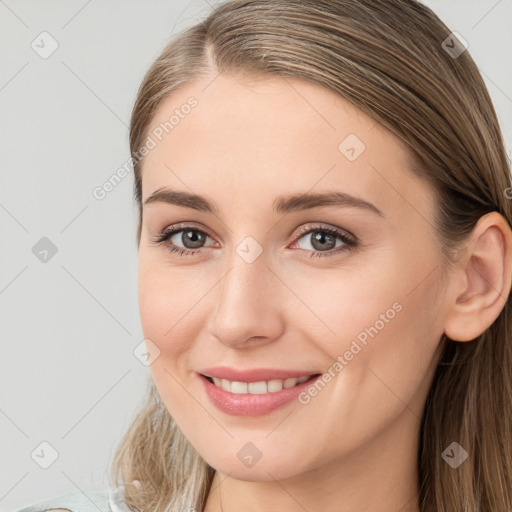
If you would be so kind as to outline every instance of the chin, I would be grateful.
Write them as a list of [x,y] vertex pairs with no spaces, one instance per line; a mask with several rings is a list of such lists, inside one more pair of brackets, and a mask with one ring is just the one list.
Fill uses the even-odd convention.
[[[304,461],[302,456],[298,453],[292,455],[288,458],[274,451],[267,458],[263,452],[260,459],[250,465],[250,459],[245,462],[242,461],[245,457],[242,444],[242,449],[235,451],[232,456],[226,455],[226,451],[220,456],[213,454],[208,454],[208,458],[203,457],[209,465],[222,474],[238,480],[249,481],[263,481],[284,480],[308,470],[304,465]],[[251,449],[246,449],[247,453]]]

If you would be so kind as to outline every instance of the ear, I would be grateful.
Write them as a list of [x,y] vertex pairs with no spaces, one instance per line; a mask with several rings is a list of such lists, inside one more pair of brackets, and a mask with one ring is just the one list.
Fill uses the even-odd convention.
[[496,320],[503,308],[510,292],[512,275],[512,231],[505,218],[497,212],[493,211],[481,217],[477,223],[463,250],[463,256],[457,264],[450,277],[450,301],[445,317],[444,332],[452,341],[471,341],[478,337]]

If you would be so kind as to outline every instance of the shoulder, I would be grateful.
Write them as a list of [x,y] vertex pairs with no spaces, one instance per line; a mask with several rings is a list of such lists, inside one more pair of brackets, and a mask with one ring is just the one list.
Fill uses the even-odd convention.
[[25,507],[15,512],[43,512],[48,511],[57,512],[131,512],[124,503],[122,497],[122,488],[115,488],[113,489],[98,491],[87,491],[83,492],[79,491],[44,500]]

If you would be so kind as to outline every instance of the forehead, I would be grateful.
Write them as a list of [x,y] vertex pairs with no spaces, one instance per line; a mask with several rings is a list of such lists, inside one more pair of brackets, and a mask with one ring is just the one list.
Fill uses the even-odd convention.
[[[275,197],[284,193],[337,190],[363,197],[375,204],[383,211],[397,210],[404,211],[411,207],[405,198],[426,191],[428,185],[410,172],[410,154],[408,146],[391,132],[338,94],[320,85],[303,80],[279,77],[229,76],[223,74],[211,79],[193,82],[181,88],[161,102],[147,130],[147,135],[154,139],[155,146],[144,159],[142,177],[143,200],[158,188],[166,186],[211,197],[216,204],[243,208],[257,193],[259,206],[270,207]],[[418,205],[426,213],[433,207],[428,192],[417,197]]]

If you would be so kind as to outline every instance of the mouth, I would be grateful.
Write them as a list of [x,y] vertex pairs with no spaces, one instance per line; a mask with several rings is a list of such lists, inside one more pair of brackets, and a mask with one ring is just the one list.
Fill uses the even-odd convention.
[[[202,382],[204,390],[211,403],[218,409],[224,413],[233,416],[260,416],[272,413],[275,410],[298,401],[298,396],[302,393],[320,377],[321,373],[302,375],[298,372],[292,372],[284,371],[278,372],[263,370],[245,372],[245,380],[233,380],[197,373],[198,379]],[[239,371],[222,371],[224,375],[228,374],[238,379],[242,378]],[[260,380],[264,377],[277,376],[276,373],[281,373],[282,380],[274,378],[267,380]],[[297,375],[290,378],[290,373]],[[221,371],[216,370],[217,376]]]
[[263,394],[280,392],[284,389],[289,389],[310,381],[314,380],[322,374],[305,375],[297,378],[275,379],[265,380],[255,382],[235,381],[199,374],[205,379],[215,386],[227,392],[240,395],[249,394],[259,395]]

